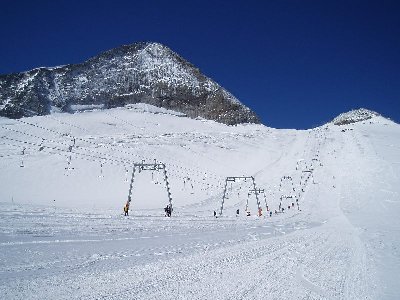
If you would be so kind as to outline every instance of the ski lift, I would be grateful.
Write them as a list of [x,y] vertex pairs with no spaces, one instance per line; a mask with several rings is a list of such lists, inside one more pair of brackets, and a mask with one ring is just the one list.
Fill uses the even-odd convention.
[[43,150],[44,148],[43,143],[45,139],[43,137],[42,140],[40,144],[39,145],[39,151],[38,149],[39,152]]
[[21,152],[22,156],[20,166],[20,167],[24,167],[24,157],[26,148],[24,147],[22,150],[22,154]]
[[100,162],[100,173],[99,178],[104,178],[103,171],[103,162]]
[[186,190],[186,183],[190,181],[190,178],[188,177],[184,177],[183,180],[183,190]]
[[193,195],[194,193],[194,187],[192,182],[190,179],[191,190],[190,194]]
[[74,170],[73,166],[72,168],[71,165],[72,161],[72,157],[70,154],[67,161],[67,167],[65,167],[66,172],[67,171]]
[[128,175],[129,171],[128,168],[125,167],[125,182],[128,182]]

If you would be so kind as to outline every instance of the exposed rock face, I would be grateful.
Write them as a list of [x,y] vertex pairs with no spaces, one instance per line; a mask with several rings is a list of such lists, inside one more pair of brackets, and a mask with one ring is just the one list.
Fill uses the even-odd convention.
[[202,74],[198,69],[165,46],[157,43],[136,43],[109,50],[80,64],[70,65],[51,68],[40,68],[25,72],[0,76],[0,115],[12,118],[19,118],[24,116],[48,114],[52,111],[72,112],[79,107],[91,106],[107,108],[122,106],[137,103],[145,103],[184,113],[191,117],[201,117],[227,124],[250,123],[261,123],[255,113],[241,103],[231,94],[216,83]]
[[332,123],[336,125],[342,125],[354,123],[370,119],[376,116],[380,116],[381,115],[377,113],[363,108],[359,108],[361,109],[354,110],[344,113],[341,114],[334,119],[333,119]]

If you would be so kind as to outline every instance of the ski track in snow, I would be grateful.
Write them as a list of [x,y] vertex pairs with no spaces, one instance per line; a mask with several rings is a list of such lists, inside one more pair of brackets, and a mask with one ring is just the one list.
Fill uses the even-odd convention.
[[[306,131],[278,130],[256,125],[225,126],[214,122],[193,120],[172,115],[151,113],[151,107],[144,112],[121,108],[73,115],[57,114],[47,117],[26,118],[21,121],[0,119],[0,136],[7,137],[0,144],[0,299],[399,299],[400,291],[397,283],[400,267],[399,214],[400,210],[399,166],[400,126],[378,116],[367,122],[340,126],[329,125]],[[143,173],[135,180],[132,209],[129,217],[123,217],[120,210],[126,198],[130,176],[126,171],[132,161],[155,159],[167,164],[174,206],[173,218],[164,218],[162,209],[167,202],[159,174]],[[269,208],[274,212],[279,206],[281,196],[292,194],[300,200],[292,207],[293,198],[283,198],[284,213],[266,215],[264,199],[259,195],[264,215],[256,218],[257,205],[254,197],[246,195],[250,185],[242,180],[229,186],[222,217],[213,218],[212,213],[220,207],[225,176],[255,176],[258,188],[265,188]],[[248,201],[252,217],[244,217],[244,207]],[[70,170],[66,169],[69,154],[73,156]],[[280,186],[283,176],[292,178]],[[70,154],[72,137],[77,139]],[[240,217],[235,217],[236,208],[240,208]]]

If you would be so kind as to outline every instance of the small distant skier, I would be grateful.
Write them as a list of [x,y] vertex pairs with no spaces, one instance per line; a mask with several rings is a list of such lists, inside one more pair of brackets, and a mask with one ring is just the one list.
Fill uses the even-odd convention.
[[236,212],[236,217],[240,216],[239,215],[239,209],[237,209]]
[[165,216],[167,217],[171,217],[172,209],[171,205],[169,203],[164,209],[166,214]]
[[272,217],[272,211],[270,211],[269,215],[270,213],[270,217]]
[[213,213],[214,217],[215,219],[216,217],[216,213],[215,209]]
[[127,202],[124,207],[123,209],[124,211],[124,216],[128,216],[129,214],[129,202]]
[[165,213],[166,218],[167,217],[170,217],[169,206],[168,204],[164,209]]

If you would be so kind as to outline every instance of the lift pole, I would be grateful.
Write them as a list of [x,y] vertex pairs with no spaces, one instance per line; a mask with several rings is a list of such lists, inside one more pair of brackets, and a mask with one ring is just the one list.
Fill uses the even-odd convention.
[[[253,189],[256,190],[257,190],[256,187],[255,178],[252,176],[229,176],[231,177],[226,177],[225,183],[223,196],[220,209],[219,215],[222,216],[223,208],[226,197],[227,187],[228,182],[236,182],[236,180],[248,180],[246,179],[252,180]],[[259,200],[257,191],[255,193],[258,208],[260,211],[260,202]]]
[[169,182],[166,168],[165,164],[161,163],[157,163],[156,161],[153,163],[137,163],[133,164],[132,170],[132,174],[130,184],[128,195],[128,203],[132,202],[132,197],[133,185],[135,177],[135,172],[137,168],[139,172],[144,171],[158,171],[163,170],[164,179],[166,187],[169,204],[169,205],[172,211],[172,198],[170,190],[170,186]]

